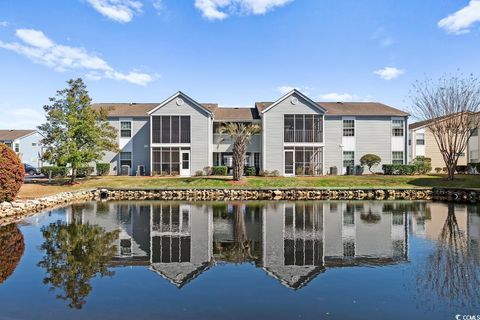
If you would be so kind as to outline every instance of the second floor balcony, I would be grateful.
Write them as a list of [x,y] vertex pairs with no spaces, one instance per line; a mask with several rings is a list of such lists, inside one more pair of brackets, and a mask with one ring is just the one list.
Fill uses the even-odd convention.
[[323,141],[323,135],[322,131],[318,130],[297,130],[285,129],[284,132],[284,142],[289,143],[322,143]]

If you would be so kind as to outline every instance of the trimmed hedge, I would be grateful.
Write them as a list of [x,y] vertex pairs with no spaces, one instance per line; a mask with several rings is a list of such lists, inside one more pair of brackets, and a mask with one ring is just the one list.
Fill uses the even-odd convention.
[[244,168],[244,172],[245,176],[256,176],[257,174],[257,168],[253,166],[248,166]]
[[416,167],[415,171],[419,174],[426,174],[432,171],[431,158],[420,156],[414,159],[411,164],[415,166]]
[[213,176],[226,176],[227,174],[228,168],[225,166],[213,166],[211,171]]
[[110,163],[97,163],[96,166],[96,171],[98,176],[104,176],[109,174],[110,170]]
[[478,174],[479,172],[480,174],[480,162],[478,163],[470,163],[467,165],[469,170],[472,171],[476,170]]
[[11,148],[4,144],[0,142],[0,202],[7,201],[13,201],[18,193],[18,192],[24,181],[25,173],[24,166],[21,161],[17,155]]
[[455,169],[458,174],[466,174],[467,172],[467,165],[457,165]]
[[86,177],[92,175],[94,171],[94,168],[92,167],[79,167],[81,168],[77,168],[77,177]]
[[381,166],[383,170],[385,175],[414,175],[416,172],[416,167],[415,165],[397,164],[385,164]]
[[47,177],[49,177],[49,173],[51,170],[52,177],[66,177],[67,175],[67,168],[62,166],[45,166],[41,168],[41,173]]

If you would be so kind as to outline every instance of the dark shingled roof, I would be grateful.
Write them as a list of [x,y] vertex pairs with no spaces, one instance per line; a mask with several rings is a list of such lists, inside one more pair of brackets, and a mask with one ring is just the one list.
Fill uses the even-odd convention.
[[[94,110],[99,110],[103,108],[107,110],[110,117],[149,117],[148,112],[157,107],[161,103],[96,103],[91,105]],[[213,113],[215,120],[247,120],[260,119],[257,109],[253,108],[222,108],[218,107],[218,104],[210,103],[202,103],[201,105]]]
[[0,141],[13,140],[29,135],[35,132],[37,130],[0,130]]
[[217,120],[229,121],[230,120],[251,120],[260,119],[260,117],[257,108],[217,108],[214,112],[214,119]]
[[[439,121],[456,116],[457,116],[461,115],[460,111],[459,113],[454,113],[450,115],[442,116],[432,119],[425,120],[416,122],[409,125],[409,129],[413,130],[421,127],[426,126],[433,122]],[[465,112],[469,115],[475,116],[476,115],[480,116],[480,112],[476,113],[474,113],[469,111]]]
[[102,108],[108,110],[108,116],[113,117],[121,117],[125,116],[136,117],[149,117],[148,112],[156,107],[161,103],[96,103],[92,104],[92,108],[97,111]]
[[[315,102],[320,106],[327,110],[326,115],[336,116],[334,115],[343,116],[408,116],[409,114],[405,112],[386,105],[381,103],[373,102]],[[260,113],[273,104],[275,102],[258,102],[255,104]]]
[[[339,116],[408,116],[408,113],[399,110],[381,103],[369,102],[317,102],[317,104],[326,109],[326,115]],[[222,120],[226,121],[239,120],[251,120],[260,119],[260,113],[273,104],[275,102],[255,102],[255,108],[222,108],[213,103],[202,103],[201,105],[213,113],[215,120]],[[161,103],[96,103],[91,106],[96,110],[102,108],[106,108],[110,117],[149,117],[148,112],[157,107]]]

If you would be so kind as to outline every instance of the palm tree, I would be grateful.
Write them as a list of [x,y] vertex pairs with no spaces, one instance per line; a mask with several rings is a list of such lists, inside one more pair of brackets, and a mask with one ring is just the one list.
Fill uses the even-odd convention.
[[[246,152],[248,144],[250,144],[252,138],[254,134],[261,132],[261,126],[257,124],[249,124],[229,122],[231,123],[226,123],[218,129],[218,133],[228,135],[234,141],[233,148],[232,164],[233,168],[233,179],[236,181],[240,181],[243,175]],[[224,139],[220,138],[218,142],[219,144]]]

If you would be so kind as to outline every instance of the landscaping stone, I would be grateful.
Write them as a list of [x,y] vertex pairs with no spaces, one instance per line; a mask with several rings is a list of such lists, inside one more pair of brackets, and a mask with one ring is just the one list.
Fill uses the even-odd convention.
[[480,203],[480,190],[470,189],[458,189],[434,188],[432,189],[267,189],[210,189],[144,190],[97,189],[62,193],[32,200],[8,202],[0,202],[0,225],[6,225],[43,210],[76,202],[95,200],[174,200],[197,201],[228,201],[251,200],[361,200],[424,200],[447,201]]

